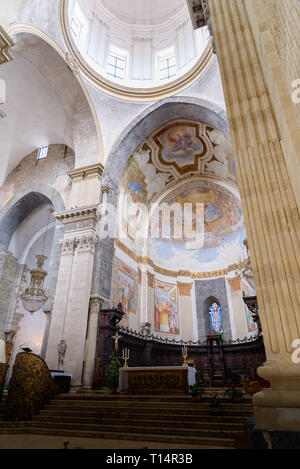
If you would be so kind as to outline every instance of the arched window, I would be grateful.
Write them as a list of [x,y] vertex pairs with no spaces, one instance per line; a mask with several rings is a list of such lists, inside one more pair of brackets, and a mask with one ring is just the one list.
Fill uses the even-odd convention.
[[209,308],[209,313],[210,327],[212,331],[214,331],[218,333],[223,333],[222,315],[222,311],[221,306],[216,302],[212,302]]

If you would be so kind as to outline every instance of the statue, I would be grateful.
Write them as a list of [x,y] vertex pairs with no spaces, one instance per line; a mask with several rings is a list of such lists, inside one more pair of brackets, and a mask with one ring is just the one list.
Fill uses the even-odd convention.
[[58,366],[63,365],[64,363],[64,359],[66,351],[67,346],[65,340],[61,340],[61,341],[58,346],[58,356],[59,354]]

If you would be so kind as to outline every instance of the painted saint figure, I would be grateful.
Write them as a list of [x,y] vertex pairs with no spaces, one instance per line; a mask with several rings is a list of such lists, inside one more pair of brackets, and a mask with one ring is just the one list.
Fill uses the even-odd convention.
[[222,315],[221,306],[217,303],[215,302],[210,306],[209,311],[210,324],[211,330],[212,330],[218,333],[222,333],[223,332],[222,321]]

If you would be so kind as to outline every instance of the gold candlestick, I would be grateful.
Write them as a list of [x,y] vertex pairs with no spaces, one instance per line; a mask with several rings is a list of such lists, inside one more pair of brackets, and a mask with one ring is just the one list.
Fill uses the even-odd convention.
[[188,353],[187,346],[183,346],[182,349],[183,362],[183,366],[188,366],[187,357],[188,359]]
[[130,353],[128,348],[124,349],[123,348],[123,353],[124,367],[128,367],[128,363],[127,363],[129,359],[129,353]]

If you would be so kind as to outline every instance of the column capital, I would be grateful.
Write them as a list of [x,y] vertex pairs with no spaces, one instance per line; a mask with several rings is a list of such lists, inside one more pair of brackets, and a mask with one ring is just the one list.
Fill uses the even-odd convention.
[[179,291],[179,295],[182,296],[191,296],[191,291],[193,286],[193,282],[189,283],[185,283],[177,282],[178,289]]
[[107,194],[112,190],[113,186],[112,180],[107,176],[106,175],[103,179],[102,177],[101,187],[101,191],[103,194]]

